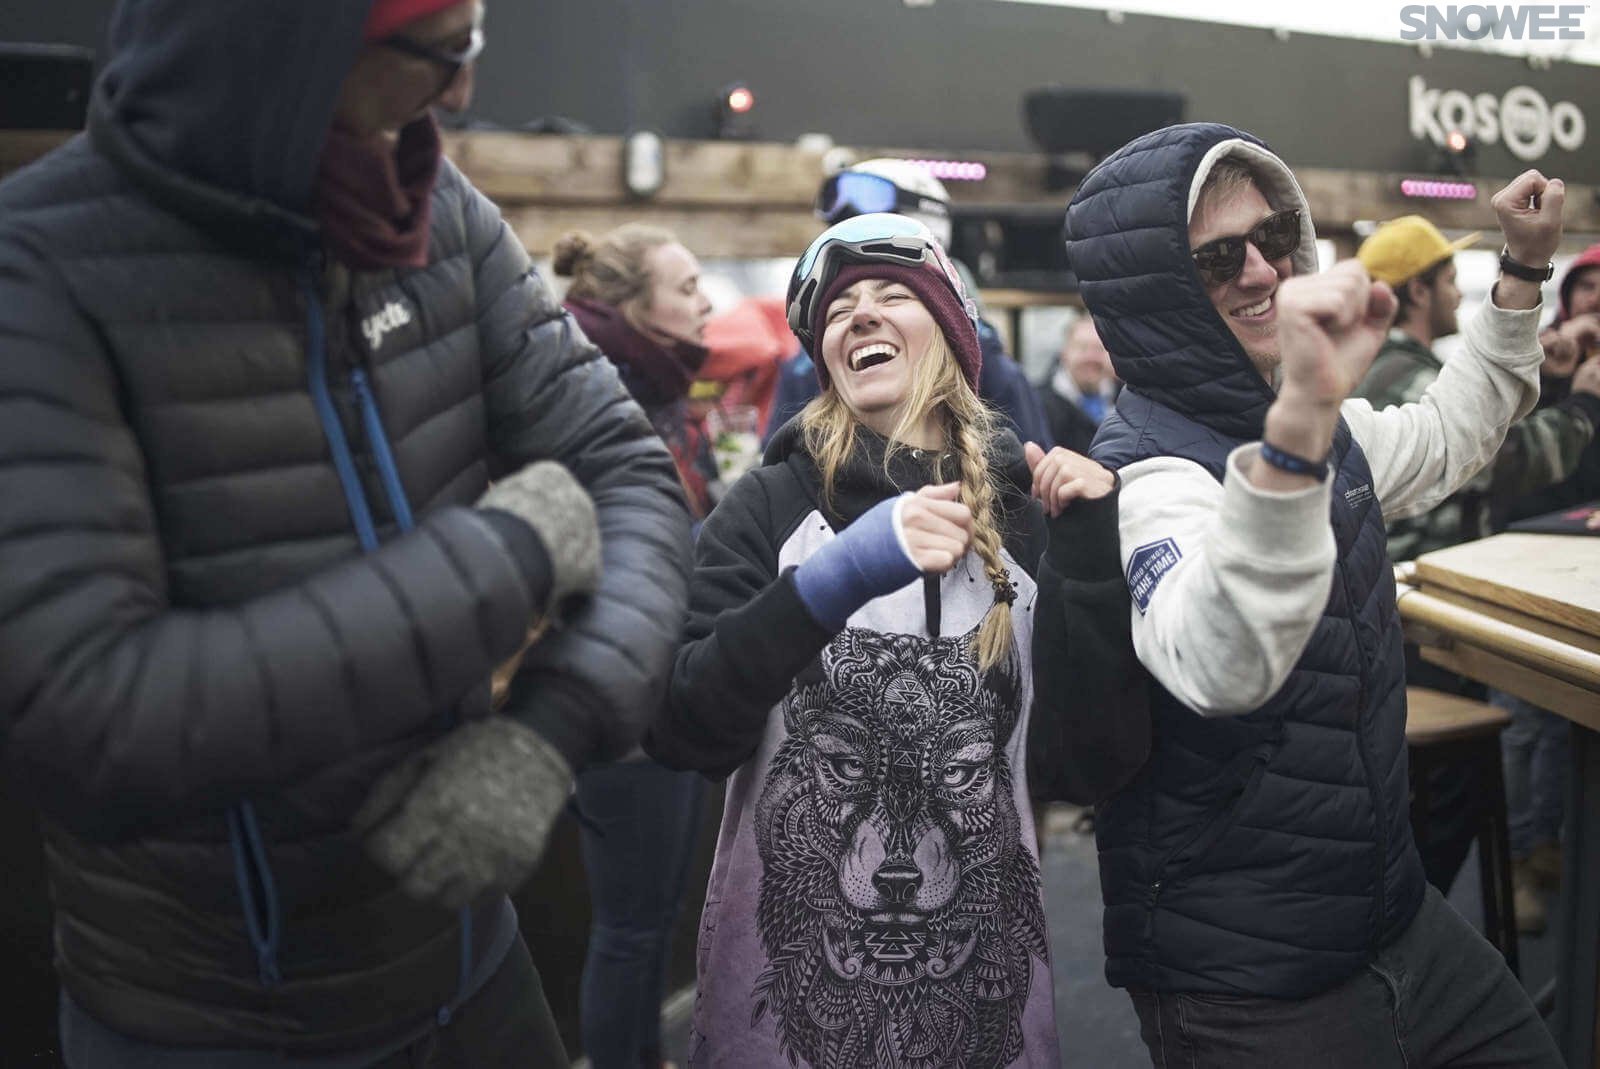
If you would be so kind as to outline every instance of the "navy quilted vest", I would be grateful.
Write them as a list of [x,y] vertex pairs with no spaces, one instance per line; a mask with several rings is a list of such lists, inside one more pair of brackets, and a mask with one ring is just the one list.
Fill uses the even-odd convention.
[[[1422,898],[1425,880],[1409,829],[1402,639],[1381,511],[1366,458],[1341,421],[1333,446],[1331,522],[1338,553],[1329,599],[1310,641],[1281,690],[1260,709],[1241,717],[1203,718],[1153,683],[1153,753],[1144,771],[1097,813],[1109,980],[1116,986],[1299,999],[1327,990],[1358,970],[1409,924]],[[1148,134],[1113,155],[1085,180],[1068,213],[1069,252],[1088,304],[1127,388],[1094,442],[1093,456],[1114,468],[1162,455],[1193,460],[1220,481],[1230,449],[1257,438],[1273,395],[1206,298],[1187,254],[1187,193],[1201,157],[1223,139],[1261,143],[1228,127],[1193,123]]]

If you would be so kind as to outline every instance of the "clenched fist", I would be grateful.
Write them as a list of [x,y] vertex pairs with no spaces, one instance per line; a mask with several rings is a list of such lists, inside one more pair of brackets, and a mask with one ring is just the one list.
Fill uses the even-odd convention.
[[923,573],[942,574],[948,572],[971,548],[973,536],[973,518],[969,507],[959,501],[959,483],[953,482],[925,487],[904,499],[900,515],[901,526],[912,561]]
[[1358,260],[1348,260],[1321,274],[1294,278],[1283,283],[1278,294],[1282,364],[1280,396],[1302,404],[1337,409],[1363,377],[1382,344],[1396,307],[1395,295],[1385,283],[1372,281]]

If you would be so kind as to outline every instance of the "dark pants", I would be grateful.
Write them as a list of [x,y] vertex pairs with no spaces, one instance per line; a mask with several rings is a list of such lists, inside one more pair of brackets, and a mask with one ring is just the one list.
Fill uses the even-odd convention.
[[1559,840],[1565,806],[1571,727],[1570,721],[1514,696],[1497,691],[1490,692],[1493,703],[1509,712],[1512,721],[1501,737],[1508,815],[1509,848],[1513,858],[1524,859],[1541,843],[1555,843]]
[[591,895],[593,919],[581,986],[581,1029],[585,1051],[595,1069],[656,1069],[661,1062],[660,1013],[666,985],[672,934],[694,848],[705,781],[696,773],[674,772],[650,761],[633,761],[591,769],[577,778],[577,801],[585,820],[581,847]]
[[528,949],[519,936],[494,976],[455,1013],[449,1024],[438,1028],[403,1050],[375,1064],[373,1069],[452,1069],[469,1066],[479,1069],[563,1069],[570,1064]]
[[1507,1069],[1564,1069],[1553,1038],[1501,956],[1430,886],[1416,918],[1399,939],[1379,952],[1368,967],[1334,989],[1302,1001],[1130,990],[1155,1069],[1433,1069],[1437,1067],[1503,1067]]
[[[298,1065],[402,1069],[564,1069],[569,1062],[527,947],[518,936],[494,974],[456,1010],[447,1024],[437,1025],[402,1048],[374,1062],[358,1055],[294,1060],[264,1051],[231,1050],[211,1052],[143,1044],[87,1022],[85,1027],[63,1030],[72,1036],[64,1061],[75,1069],[171,1069],[173,1065],[236,1069],[290,1069]],[[63,1018],[70,1008],[63,1003]]]

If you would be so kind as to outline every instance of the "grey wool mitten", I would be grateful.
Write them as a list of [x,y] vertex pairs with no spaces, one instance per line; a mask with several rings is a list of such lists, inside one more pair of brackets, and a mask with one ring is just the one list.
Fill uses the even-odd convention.
[[388,772],[372,789],[354,821],[369,857],[398,880],[409,896],[450,908],[462,907],[491,891],[510,891],[522,883],[536,867],[550,829],[569,796],[573,773],[561,755],[536,732],[510,717],[498,715],[467,723]]
[[551,460],[535,462],[494,483],[478,501],[476,507],[498,509],[524,521],[537,535],[551,563],[550,611],[559,616],[570,598],[594,592],[600,574],[600,541],[596,513],[590,495],[563,465]]

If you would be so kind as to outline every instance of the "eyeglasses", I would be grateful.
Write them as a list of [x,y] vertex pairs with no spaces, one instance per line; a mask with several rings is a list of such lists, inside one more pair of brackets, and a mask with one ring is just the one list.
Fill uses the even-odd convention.
[[844,264],[890,264],[900,266],[921,266],[931,260],[937,265],[977,328],[976,306],[970,301],[953,263],[924,224],[903,216],[885,213],[872,213],[851,218],[830,227],[814,241],[797,263],[789,285],[787,307],[788,325],[808,350],[815,344],[812,327],[818,301]]
[[940,201],[909,192],[883,176],[866,172],[842,171],[829,177],[819,191],[814,207],[816,215],[829,222],[837,222],[857,215],[913,211],[929,215],[949,217],[948,206]]
[[1237,278],[1243,270],[1247,259],[1247,243],[1255,245],[1264,259],[1270,262],[1291,254],[1299,245],[1301,234],[1301,212],[1296,208],[1272,213],[1243,235],[1223,237],[1207,242],[1192,251],[1193,260],[1203,283],[1209,287],[1220,286]]
[[399,35],[387,37],[376,43],[410,56],[432,62],[444,70],[446,74],[441,86],[441,91],[452,84],[464,68],[478,58],[485,46],[485,37],[483,29],[483,9],[480,7],[472,25],[468,44],[463,48],[452,52]]

